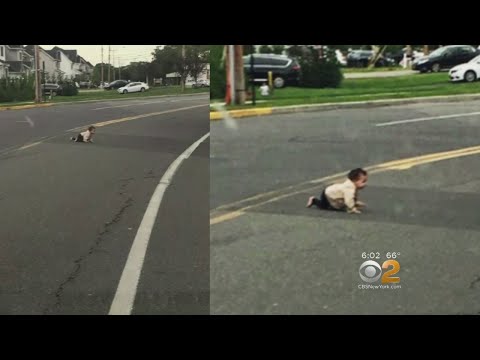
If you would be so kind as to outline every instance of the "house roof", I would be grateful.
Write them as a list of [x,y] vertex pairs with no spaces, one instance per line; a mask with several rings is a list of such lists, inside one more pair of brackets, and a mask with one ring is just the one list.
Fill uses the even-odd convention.
[[21,48],[19,49],[23,48],[23,45],[7,45],[8,47],[13,48]]
[[50,51],[61,51],[73,62],[77,62],[77,50],[66,50],[56,46]]
[[28,45],[24,47],[24,49],[29,55],[34,56],[35,51],[34,46],[35,45]]
[[[34,45],[28,45],[24,47],[25,50],[29,55],[34,56]],[[54,61],[59,61],[59,60],[55,58],[54,54],[50,53],[51,50],[49,51],[46,50],[41,47],[39,47],[40,50],[44,52],[47,56],[51,57]]]
[[61,48],[57,46],[56,46],[50,50],[43,50],[46,52],[55,59],[57,59],[56,55],[58,51],[60,51],[64,53],[72,63],[86,63],[93,67],[93,65],[88,62],[82,57],[78,54],[77,50],[66,50]]
[[50,50],[45,50],[45,52],[51,56],[53,58],[58,60],[56,56],[56,52],[58,51],[52,49]]

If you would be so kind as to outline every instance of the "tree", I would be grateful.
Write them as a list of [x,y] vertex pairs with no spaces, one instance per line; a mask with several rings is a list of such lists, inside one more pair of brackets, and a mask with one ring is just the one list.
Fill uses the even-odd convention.
[[188,71],[185,60],[182,53],[183,47],[185,45],[167,45],[162,48],[158,47],[155,50],[153,54],[154,58],[154,62],[158,64],[158,66],[164,78],[168,73],[176,73],[179,75],[181,83],[183,89]]
[[374,53],[372,59],[371,59],[369,64],[369,68],[373,68],[377,62],[383,55],[388,46],[389,45],[371,45],[372,48]]
[[187,77],[190,73],[193,77],[197,77],[206,68],[209,49],[209,46],[205,45],[167,45],[162,48],[157,47],[152,55],[157,66],[156,70],[162,73],[163,76],[169,73],[177,73],[183,89]]
[[287,55],[294,58],[298,58],[303,56],[305,55],[307,51],[304,45],[291,45],[287,50]]
[[285,46],[283,45],[273,45],[271,49],[272,49],[272,53],[280,55],[283,54],[284,50],[285,50]]
[[[99,63],[94,66],[92,77],[92,82],[98,85],[102,82],[101,75],[101,69],[102,65],[103,64]],[[108,82],[108,69],[110,66],[110,70],[111,74],[116,70],[111,64],[108,64],[104,63],[104,76],[103,80],[104,82]],[[111,76],[111,81],[113,78],[113,76]]]
[[186,65],[188,73],[193,77],[196,82],[199,75],[204,71],[207,66],[210,46],[208,45],[189,45],[186,49]]
[[315,88],[335,88],[340,86],[343,76],[335,54],[335,50],[332,48],[328,48],[324,53],[324,58],[321,59],[318,49],[312,46],[305,47],[306,51],[303,56],[298,59],[302,69],[301,84],[302,87]]
[[243,45],[243,52],[244,56],[251,55],[249,54],[253,54],[257,51],[255,51],[255,46],[253,45]]
[[273,52],[273,49],[268,45],[261,45],[259,49],[259,53],[265,54],[269,54]]
[[226,90],[226,77],[225,64],[224,51],[225,45],[212,45],[210,48],[209,61],[211,68],[211,84],[210,99],[220,99],[224,98]]

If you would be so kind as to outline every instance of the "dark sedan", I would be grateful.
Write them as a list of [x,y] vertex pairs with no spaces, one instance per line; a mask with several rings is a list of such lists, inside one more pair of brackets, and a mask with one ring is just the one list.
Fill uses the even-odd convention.
[[429,55],[415,60],[412,65],[412,69],[417,71],[424,72],[432,71],[433,72],[438,72],[442,70],[447,70],[461,64],[467,63],[478,55],[480,54],[478,50],[469,45],[452,45],[448,46],[442,47],[434,51]]
[[[369,64],[374,54],[374,52],[370,50],[353,50],[348,54],[347,59],[347,67],[367,67]],[[396,61],[386,56],[382,56],[378,60],[375,65],[377,67],[394,66]]]
[[117,89],[126,86],[128,83],[128,81],[122,80],[115,80],[104,87],[104,89],[108,90]]

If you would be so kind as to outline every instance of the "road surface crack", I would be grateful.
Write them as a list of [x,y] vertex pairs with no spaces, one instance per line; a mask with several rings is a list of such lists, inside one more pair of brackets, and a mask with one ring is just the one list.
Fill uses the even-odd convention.
[[477,283],[480,283],[480,276],[477,276],[470,284],[469,289],[474,289]]
[[[122,216],[127,209],[133,205],[133,197],[128,197],[119,210],[110,221],[105,223],[102,231],[98,233],[95,241],[85,254],[74,261],[74,268],[66,280],[61,283],[55,293],[55,303],[44,310],[44,316],[50,313],[61,305],[62,299],[66,286],[77,278],[81,271],[83,265],[89,256],[93,254],[103,240],[103,236],[110,233],[112,226],[116,224],[121,220]],[[128,179],[122,179],[120,180],[126,182],[120,186],[120,195],[123,195],[129,183],[135,179],[133,177]]]

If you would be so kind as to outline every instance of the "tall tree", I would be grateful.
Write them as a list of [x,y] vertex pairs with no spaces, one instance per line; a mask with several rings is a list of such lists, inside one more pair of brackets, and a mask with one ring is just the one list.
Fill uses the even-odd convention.
[[[153,53],[152,53],[154,60],[150,70],[155,72],[163,77],[170,73],[177,73],[180,78],[182,87],[184,86],[186,79],[189,74],[196,79],[204,70],[208,63],[209,45],[167,45],[162,48],[157,47]],[[185,53],[183,53],[183,48],[185,49]]]
[[273,49],[268,45],[261,45],[259,49],[259,53],[266,54],[268,54],[273,52]]
[[196,82],[199,75],[204,71],[208,64],[208,59],[209,55],[210,47],[209,45],[188,45],[186,48],[186,64],[187,72],[193,77]]
[[283,45],[273,45],[271,49],[272,49],[272,53],[280,55],[283,54],[284,50],[285,50],[285,46]]

